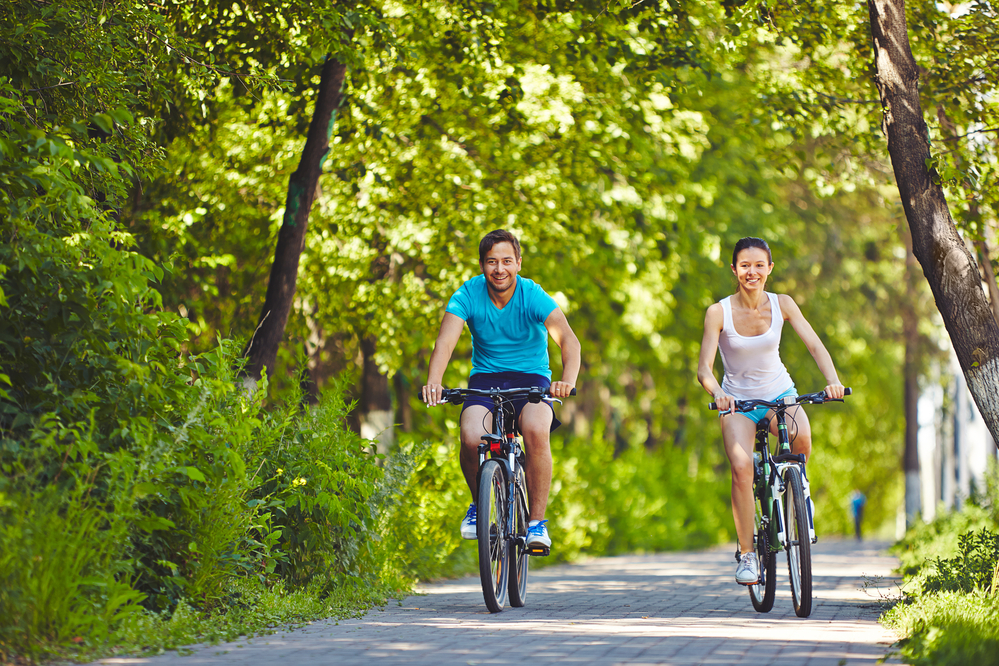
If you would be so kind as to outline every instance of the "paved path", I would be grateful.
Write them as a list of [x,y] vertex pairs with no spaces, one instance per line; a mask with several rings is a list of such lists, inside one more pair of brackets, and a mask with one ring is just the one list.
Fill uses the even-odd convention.
[[866,579],[881,575],[880,589],[891,592],[890,572],[896,561],[881,550],[886,544],[823,540],[816,545],[813,557],[815,597],[811,617],[802,620],[793,614],[784,557],[778,559],[777,600],[770,614],[755,613],[744,588],[734,583],[735,562],[730,548],[695,552],[604,558],[532,571],[526,607],[491,615],[485,609],[477,577],[425,586],[421,596],[412,596],[354,620],[316,622],[301,629],[226,645],[197,647],[191,656],[164,655],[152,658],[108,659],[103,663],[160,666],[191,666],[239,663],[254,666],[294,666],[366,664],[460,665],[469,664],[655,664],[690,665],[694,664],[872,665],[886,655],[895,637],[878,624],[878,593],[862,591]]

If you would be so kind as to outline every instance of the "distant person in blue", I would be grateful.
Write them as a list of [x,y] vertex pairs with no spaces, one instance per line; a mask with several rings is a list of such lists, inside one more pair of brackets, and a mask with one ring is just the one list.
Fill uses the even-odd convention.
[[[485,236],[479,244],[479,262],[482,273],[466,282],[450,297],[430,361],[427,382],[422,390],[424,402],[429,405],[440,404],[443,388],[441,382],[455,346],[467,322],[472,337],[472,370],[467,387],[477,389],[547,387],[553,397],[567,397],[575,386],[580,366],[580,344],[558,305],[537,283],[518,275],[522,265],[520,243],[514,235],[504,230],[495,230]],[[550,433],[561,423],[555,418],[553,406],[544,402],[532,404],[525,399],[514,404],[518,426],[524,438],[530,519],[527,541],[528,546],[551,546],[545,515],[552,475]],[[465,400],[460,422],[461,434],[460,464],[473,500],[460,527],[462,538],[476,539],[476,479],[478,468],[478,444],[491,426],[491,400],[471,397]],[[563,370],[561,380],[552,382],[548,351],[548,334],[560,346]]]
[[866,501],[865,495],[860,490],[854,490],[850,495],[851,506],[854,522],[856,541],[862,541],[861,527],[863,512]]

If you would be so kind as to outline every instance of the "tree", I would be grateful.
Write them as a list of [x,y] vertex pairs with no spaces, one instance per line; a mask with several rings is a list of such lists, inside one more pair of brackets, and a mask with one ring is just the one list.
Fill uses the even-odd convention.
[[994,439],[999,442],[999,328],[983,292],[977,264],[954,225],[942,187],[929,167],[932,158],[918,88],[918,69],[910,47],[903,0],[868,0],[874,50],[875,80],[882,104],[883,124],[896,181],[912,236],[914,254],[923,268],[973,396]]
[[306,141],[298,167],[290,177],[283,221],[278,238],[263,308],[258,325],[245,350],[246,364],[244,369],[247,385],[254,384],[259,381],[265,368],[273,368],[292,306],[296,288],[300,256],[304,248],[310,213],[328,152],[336,115],[342,102],[347,65],[329,56],[322,68],[318,93]]

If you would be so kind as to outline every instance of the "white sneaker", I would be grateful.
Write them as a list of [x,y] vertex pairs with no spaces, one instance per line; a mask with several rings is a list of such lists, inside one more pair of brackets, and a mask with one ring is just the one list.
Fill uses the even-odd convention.
[[739,584],[746,585],[753,585],[759,583],[760,574],[760,570],[758,558],[756,552],[742,553],[736,572],[736,580]]
[[530,521],[528,527],[526,542],[528,546],[539,546],[550,547],[552,542],[546,527],[547,520]]
[[476,506],[473,502],[469,507],[464,518],[461,522],[460,529],[460,533],[463,539],[473,540],[477,539],[476,515],[477,513]]

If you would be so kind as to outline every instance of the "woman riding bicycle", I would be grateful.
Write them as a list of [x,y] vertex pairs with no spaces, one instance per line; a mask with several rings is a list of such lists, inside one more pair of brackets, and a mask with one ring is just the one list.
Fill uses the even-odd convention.
[[[717,404],[725,448],[732,470],[732,507],[741,556],[736,572],[737,583],[753,585],[759,580],[760,566],[754,547],[753,452],[757,423],[773,414],[766,408],[744,413],[733,413],[734,400],[758,399],[772,401],[796,394],[794,383],[778,355],[781,332],[784,320],[789,321],[806,346],[826,380],[825,392],[829,398],[844,398],[844,387],[840,382],[830,355],[790,295],[769,293],[763,289],[774,266],[769,246],[763,239],[748,237],[738,241],[733,252],[732,270],[739,282],[736,293],[707,308],[697,378]],[[811,452],[811,435],[808,419],[802,407],[794,406],[787,410],[793,453],[803,454],[807,460]],[[719,385],[713,371],[716,352],[720,347],[724,368],[723,382]],[[771,428],[776,435],[776,423],[771,421]]]

